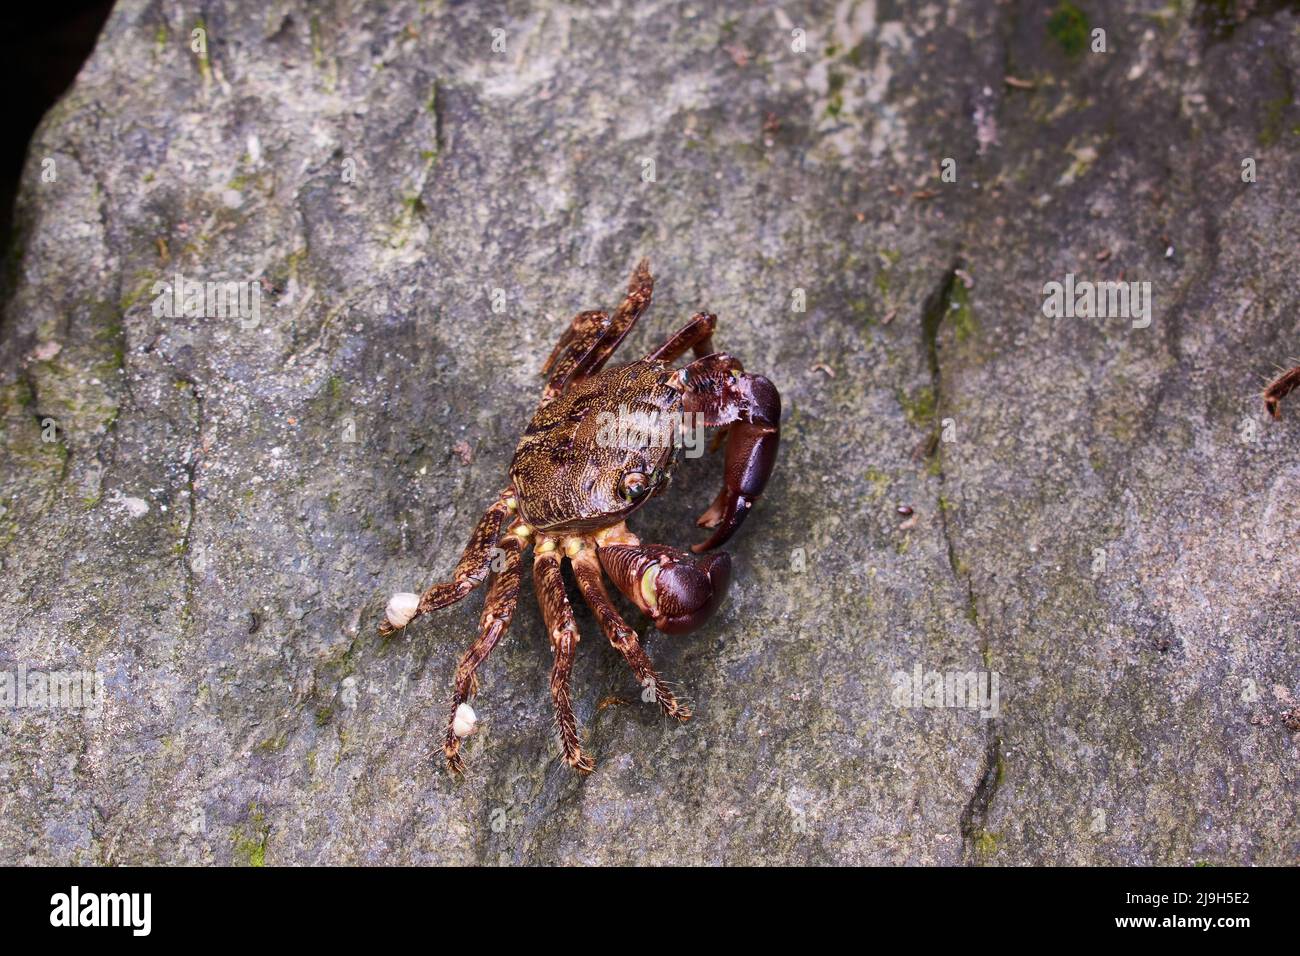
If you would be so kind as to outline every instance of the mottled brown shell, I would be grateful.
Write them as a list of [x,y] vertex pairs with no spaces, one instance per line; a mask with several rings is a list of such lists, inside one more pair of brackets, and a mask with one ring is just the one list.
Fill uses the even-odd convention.
[[[626,435],[608,425],[623,413],[622,420],[665,422],[680,414],[681,394],[667,384],[671,369],[662,361],[642,361],[610,368],[571,386],[562,396],[538,409],[518,444],[509,472],[523,519],[538,530],[550,534],[587,532],[616,524],[647,501],[668,480],[678,451],[669,443],[650,445],[637,441],[634,431]],[[623,476],[635,472],[648,478],[645,493],[629,501],[622,488]]]

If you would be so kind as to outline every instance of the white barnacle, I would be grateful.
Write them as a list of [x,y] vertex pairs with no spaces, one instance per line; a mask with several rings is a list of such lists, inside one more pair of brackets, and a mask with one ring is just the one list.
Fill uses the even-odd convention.
[[418,608],[420,599],[418,595],[408,592],[400,592],[392,595],[389,600],[386,610],[386,620],[395,628],[405,627],[415,615]]
[[474,733],[477,727],[478,718],[473,709],[466,703],[462,703],[457,706],[452,723],[452,730],[456,737],[465,738]]

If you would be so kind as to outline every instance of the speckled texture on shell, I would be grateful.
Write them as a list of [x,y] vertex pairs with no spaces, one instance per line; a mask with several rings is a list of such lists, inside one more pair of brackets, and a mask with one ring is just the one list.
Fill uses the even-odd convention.
[[521,438],[509,471],[524,519],[539,530],[556,534],[593,530],[615,524],[644,504],[654,490],[632,503],[620,494],[620,478],[631,471],[648,476],[667,472],[677,449],[662,440],[664,424],[671,425],[680,416],[681,394],[666,384],[669,368],[665,363],[641,361],[607,368],[598,374],[571,386],[563,395],[537,411]]

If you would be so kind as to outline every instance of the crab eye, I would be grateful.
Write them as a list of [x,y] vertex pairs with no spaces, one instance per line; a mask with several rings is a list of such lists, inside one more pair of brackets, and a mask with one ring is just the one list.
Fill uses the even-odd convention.
[[649,487],[649,481],[644,474],[637,472],[629,472],[620,479],[620,496],[629,501],[633,501],[644,495]]

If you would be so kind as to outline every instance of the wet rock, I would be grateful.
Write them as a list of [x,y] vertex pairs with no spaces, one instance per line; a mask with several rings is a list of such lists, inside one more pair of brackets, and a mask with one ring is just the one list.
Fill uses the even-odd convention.
[[[348,13],[287,3],[218,5],[202,23],[152,3],[121,2],[76,83],[37,131],[23,176],[0,335],[0,670],[86,670],[103,676],[101,706],[78,711],[27,706],[0,714],[0,861],[12,862],[1283,863],[1297,859],[1295,701],[1297,682],[1298,414],[1266,421],[1259,387],[1299,349],[1298,15],[1270,9],[1222,31],[1174,8],[1080,23],[983,3],[908,12],[870,3],[764,10],[741,4],[581,11],[564,4],[358,7]],[[497,492],[553,342],[577,310],[610,307],[641,255],[657,273],[656,302],[623,350],[645,352],[702,307],[721,316],[715,342],[779,384],[785,405],[781,459],[768,491],[733,544],[732,592],[710,625],[688,637],[649,636],[650,653],[696,708],[688,726],[665,724],[583,609],[574,701],[598,769],[582,780],[554,759],[545,636],[528,584],[510,634],[484,668],[466,781],[451,780],[437,759],[454,664],[475,630],[481,595],[380,640],[387,597],[448,575],[476,517]],[[685,546],[720,477],[717,457],[690,461],[635,525],[646,539]],[[1077,280],[1150,282],[1150,319],[1044,316],[1045,284]],[[998,675],[996,716],[963,705],[964,676]],[[205,283],[195,311],[160,287]],[[205,284],[236,283],[222,309]]]

